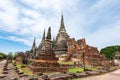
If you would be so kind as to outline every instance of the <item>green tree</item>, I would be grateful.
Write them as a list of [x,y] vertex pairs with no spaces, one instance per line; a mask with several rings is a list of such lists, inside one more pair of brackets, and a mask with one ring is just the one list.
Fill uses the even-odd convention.
[[9,58],[13,58],[13,52],[9,52],[7,56]]
[[0,55],[0,59],[3,59],[3,55]]
[[0,59],[5,59],[6,58],[6,54],[2,52],[0,52]]
[[101,49],[100,52],[101,54],[105,54],[105,57],[108,59],[113,59],[114,55],[115,57],[115,52],[118,51],[120,52],[120,46],[116,45],[118,46],[109,46]]

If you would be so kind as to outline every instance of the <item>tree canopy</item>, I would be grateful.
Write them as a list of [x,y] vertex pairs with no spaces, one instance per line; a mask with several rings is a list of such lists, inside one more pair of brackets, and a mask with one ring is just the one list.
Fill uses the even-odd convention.
[[13,52],[9,52],[7,56],[9,58],[13,58]]
[[115,55],[116,51],[119,51],[120,53],[120,46],[118,45],[116,46],[109,46],[101,49],[100,52],[101,54],[105,54],[105,57],[108,59],[113,59],[113,58]]
[[1,52],[0,53],[0,59],[5,59],[6,58],[6,54]]

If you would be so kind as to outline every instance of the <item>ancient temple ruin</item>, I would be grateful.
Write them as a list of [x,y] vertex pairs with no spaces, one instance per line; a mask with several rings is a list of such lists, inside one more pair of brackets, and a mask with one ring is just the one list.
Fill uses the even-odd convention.
[[[94,66],[103,66],[107,67],[112,65],[113,64],[109,62],[111,61],[106,60],[105,56],[99,53],[98,49],[96,47],[90,46],[86,43],[85,38],[77,40],[77,42],[74,38],[70,38],[66,31],[64,23],[63,14],[61,17],[60,27],[57,35],[55,40],[54,38],[52,41],[51,32],[51,27],[49,27],[47,34],[47,36],[44,29],[44,31],[42,39],[38,47],[36,47],[36,42],[34,37],[34,39],[32,47],[30,51],[26,51],[24,54],[24,60],[28,60],[27,61],[32,64],[31,65],[30,67],[33,73],[46,72],[55,72],[66,71],[66,68],[61,67],[58,63],[58,58],[60,59],[61,56],[65,54],[64,61],[68,61],[70,60],[76,62],[80,62],[78,63],[83,64],[83,60],[84,58],[85,65]],[[21,56],[23,56],[22,54]],[[57,59],[56,57],[57,55]],[[22,57],[21,59],[23,59]]]
[[72,38],[68,40],[67,43],[68,48],[67,49],[67,56],[65,57],[65,61],[67,61],[71,60],[75,62],[80,62],[78,63],[83,64],[83,58],[84,60],[85,65],[91,66],[95,66],[108,67],[113,65],[113,62],[110,62],[108,59],[107,61],[104,55],[99,53],[98,49],[96,47],[90,46],[86,44],[85,38],[81,39],[80,39],[76,41],[74,40],[76,39]]
[[58,63],[58,58],[56,58],[53,50],[53,42],[51,40],[51,29],[49,26],[48,32],[46,38],[45,35],[45,31],[44,31],[42,40],[40,45],[39,46],[38,51],[37,49],[36,54],[32,60],[32,62],[31,67],[30,67],[33,73],[46,72],[46,73],[49,72],[58,72],[66,70],[66,69],[61,68],[59,64]]
[[69,38],[69,36],[66,32],[65,26],[64,23],[63,14],[61,18],[60,28],[58,33],[56,37],[54,48],[55,54],[57,55],[66,54],[67,50],[67,44],[66,46],[67,41]]

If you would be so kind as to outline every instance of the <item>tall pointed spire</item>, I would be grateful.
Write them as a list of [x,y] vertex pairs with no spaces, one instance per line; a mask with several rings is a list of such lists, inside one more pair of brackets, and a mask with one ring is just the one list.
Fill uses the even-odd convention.
[[35,47],[36,42],[36,38],[34,36],[33,47]]
[[32,47],[32,51],[35,52],[36,44],[36,38],[34,36],[34,39]]
[[47,33],[46,40],[52,41],[51,40],[51,28],[50,26]]
[[64,20],[63,15],[62,13],[61,20],[59,32],[66,32],[64,24]]
[[46,40],[45,39],[45,30],[44,28],[43,38],[42,36],[42,41]]
[[41,49],[43,45],[45,42],[45,28],[44,30],[41,42],[40,43],[38,48]]

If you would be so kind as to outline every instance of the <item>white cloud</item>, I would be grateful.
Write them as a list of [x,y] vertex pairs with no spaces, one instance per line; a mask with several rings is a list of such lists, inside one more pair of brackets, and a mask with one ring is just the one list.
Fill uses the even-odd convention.
[[30,9],[22,9],[21,11],[23,12],[21,13],[34,19],[40,18],[39,17],[41,16],[37,11]]
[[120,43],[120,34],[119,36],[120,32],[120,20],[117,21],[117,22],[113,24],[106,25],[104,26],[109,26],[109,29],[108,27],[104,27],[98,31],[97,31],[92,34],[88,35],[87,40],[89,43],[90,44],[96,46],[100,49],[103,47],[109,46],[112,45],[119,45]]
[[[74,1],[75,0],[66,0],[68,1],[64,0],[60,1],[62,0],[50,0],[52,1],[44,0],[34,0],[36,1],[30,0],[22,0],[22,2],[28,4],[26,5],[31,6],[31,4],[33,8],[37,10],[39,9],[48,10],[52,10],[56,12],[60,12],[67,8],[68,8],[72,9],[70,8],[72,7],[76,4],[78,0]],[[68,6],[69,7],[67,7],[67,6]]]
[[[58,31],[60,24],[61,13],[63,12],[65,20],[65,24],[68,34],[72,37],[74,37],[78,39],[84,37],[86,37],[88,42],[88,44],[95,45],[93,46],[98,46],[100,49],[103,45],[101,44],[106,44],[109,42],[114,44],[114,41],[119,39],[116,38],[119,38],[119,33],[118,29],[119,31],[118,23],[119,25],[120,16],[115,14],[111,16],[110,13],[113,11],[109,12],[109,11],[111,8],[118,7],[120,3],[119,0],[108,0],[110,1],[104,0],[100,0],[96,1],[96,2],[88,7],[89,1],[77,0],[32,0],[23,0],[19,1],[22,2],[25,6],[22,5],[18,3],[16,3],[22,6],[21,8],[12,1],[8,0],[5,0],[0,2],[0,10],[3,9],[0,12],[0,30],[9,32],[19,35],[24,37],[22,37],[20,38],[16,36],[10,35],[7,39],[24,43],[25,44],[30,46],[32,44],[33,38],[33,37],[37,37],[37,43],[39,43],[41,39],[42,33],[43,35],[43,30],[46,29],[46,33],[49,26],[53,27],[52,28],[52,35],[55,37]],[[97,24],[103,21],[104,23],[106,20],[106,23]],[[94,28],[99,28],[95,30],[94,29]],[[91,33],[90,30],[93,30]],[[26,39],[24,36],[27,36]],[[109,13],[105,13],[108,11]],[[113,18],[118,17],[115,19]],[[119,10],[118,13],[120,13]],[[111,21],[113,20],[114,22]]]
[[98,2],[91,7],[91,9],[99,9],[99,10],[107,8],[111,8],[111,6],[115,6],[116,4],[119,5],[120,4],[119,0],[108,0],[110,1],[104,0],[99,0]]
[[4,29],[2,30],[11,31],[15,31],[18,27],[17,28],[18,24],[17,26],[18,22],[17,23],[18,19],[18,15],[19,11],[17,9],[10,0],[4,0],[6,1],[1,1],[0,4],[0,8],[1,8],[5,11],[1,11],[0,14],[0,22],[1,20],[3,25],[4,23],[4,26],[0,26],[0,28]]
[[31,46],[32,42],[31,44],[31,40],[30,42],[29,39],[25,39],[13,36],[11,36],[7,39],[12,40],[16,42],[22,42],[27,45]]
[[35,21],[26,17],[27,18],[22,18],[21,20],[21,24],[28,25],[29,25],[29,26],[34,24]]

